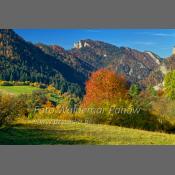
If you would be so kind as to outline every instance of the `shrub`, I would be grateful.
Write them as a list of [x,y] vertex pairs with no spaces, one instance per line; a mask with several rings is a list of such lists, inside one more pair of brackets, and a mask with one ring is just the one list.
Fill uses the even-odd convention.
[[13,96],[0,94],[0,125],[6,124],[13,120],[14,118],[18,116],[18,104],[16,103],[17,101],[15,97]]
[[[76,116],[84,122],[101,124],[107,124],[121,126],[125,127],[141,129],[153,131],[168,131],[172,130],[173,126],[168,120],[157,114],[152,112],[152,104],[154,99],[155,101],[155,97],[149,96],[144,97],[143,93],[142,95],[136,97],[132,99],[127,99],[118,101],[117,99],[116,103],[112,103],[114,104],[107,103],[103,103],[101,106],[97,105],[97,106],[93,105],[89,106],[90,107],[86,109],[94,109],[97,111],[89,110],[85,110],[80,114],[76,114]],[[101,112],[97,109],[102,109]]]
[[167,121],[172,124],[171,128],[167,129],[168,130],[174,130],[175,128],[175,101],[165,97],[161,97],[159,98],[152,103],[152,109],[151,113],[154,115],[158,116],[158,117],[161,122]]
[[129,95],[134,98],[135,97],[139,95],[140,91],[139,86],[136,84],[132,84],[129,90]]
[[29,118],[33,118],[35,115],[35,114],[38,110],[39,109],[46,104],[48,100],[45,94],[45,92],[41,91],[35,91],[31,94],[23,94],[19,96],[16,97],[16,109],[18,112],[19,116],[25,116]]
[[22,82],[18,81],[14,81],[13,84],[13,85],[18,86],[26,86],[30,85],[30,82],[28,81]]
[[13,83],[8,81],[1,81],[0,85],[3,86],[13,86]]
[[173,71],[172,71],[168,73],[167,74],[164,79],[165,91],[168,98],[169,96],[169,98],[174,100],[175,98],[175,70]]

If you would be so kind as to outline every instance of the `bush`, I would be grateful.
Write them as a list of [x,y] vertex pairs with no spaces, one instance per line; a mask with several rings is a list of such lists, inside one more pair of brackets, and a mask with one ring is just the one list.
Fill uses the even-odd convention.
[[129,90],[129,95],[134,98],[135,97],[137,97],[139,95],[140,91],[139,86],[136,84],[132,84]]
[[21,116],[25,116],[31,119],[32,118],[36,115],[35,114],[38,110],[39,109],[46,104],[48,100],[45,94],[45,92],[41,91],[35,91],[31,94],[23,94],[19,96],[16,97],[16,110],[18,111],[18,115]]
[[175,101],[165,97],[161,97],[159,98],[152,103],[153,105],[151,113],[154,115],[158,116],[158,117],[161,122],[164,121],[168,121],[172,126],[167,130],[174,130],[175,128]]
[[175,100],[175,70],[172,71],[166,74],[165,79],[164,77],[164,82],[165,90],[167,97],[173,100]]
[[18,86],[29,86],[30,84],[30,82],[28,81],[22,82],[18,81],[15,81],[14,80],[13,85]]
[[130,113],[129,115],[121,116],[119,120],[118,120],[116,124],[119,125],[128,127],[141,129],[153,131],[169,131],[173,127],[169,120],[162,118],[162,116],[152,112],[153,110],[153,103],[158,100],[159,100],[159,97],[156,97],[154,93],[152,94],[151,94],[146,91],[147,92],[144,92],[135,98],[131,99],[130,104],[131,102],[131,105],[135,111],[135,112]]
[[[147,98],[143,98],[143,96],[140,96],[136,97],[132,98],[134,99],[120,100],[113,104],[107,103],[100,106],[91,105],[80,114],[76,114],[76,116],[84,122],[90,123],[105,124],[121,126],[131,128],[147,130],[152,131],[168,131],[172,130],[173,126],[168,120],[156,114],[152,113],[152,107],[151,103],[153,99],[152,97],[147,96]],[[101,108],[101,113],[100,111]]]
[[14,118],[18,116],[18,110],[19,108],[16,97],[8,95],[4,95],[0,94],[0,125],[6,124],[13,120]]
[[13,83],[8,81],[1,81],[0,84],[2,86],[13,86]]

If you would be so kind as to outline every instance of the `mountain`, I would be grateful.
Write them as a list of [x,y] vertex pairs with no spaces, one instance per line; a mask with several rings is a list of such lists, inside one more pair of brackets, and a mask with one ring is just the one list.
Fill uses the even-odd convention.
[[87,78],[88,78],[89,73],[103,67],[111,69],[115,71],[120,74],[124,74],[130,83],[139,83],[141,87],[146,87],[149,82],[155,85],[162,80],[162,75],[154,71],[159,69],[160,64],[161,66],[162,59],[158,56],[152,52],[146,51],[148,52],[141,52],[134,49],[123,47],[119,47],[100,41],[95,41],[88,39],[86,40],[82,40],[74,44],[74,48],[68,51],[63,48],[59,46],[50,46],[42,44],[41,43],[36,45],[38,47],[45,53],[55,57],[59,60],[62,61],[70,66],[74,69],[81,73]]
[[13,30],[7,29],[0,29],[0,79],[7,80],[19,80],[24,81],[28,80],[34,82],[40,82],[48,84],[53,84],[64,92],[67,91],[81,93],[85,80],[85,76],[68,65],[61,61],[55,57],[47,54],[37,47],[31,43],[26,41],[15,33]]
[[71,53],[67,51],[63,48],[57,45],[47,45],[40,43],[35,45],[42,50],[44,52],[49,55],[54,57],[60,61],[63,62],[71,67],[77,71],[85,76],[87,80],[89,73],[93,71],[94,69],[93,65],[91,65],[85,61],[84,61],[76,56],[76,55]]
[[165,59],[163,63],[164,63],[164,67],[168,70],[170,71],[175,69],[175,55],[174,54],[169,57]]
[[74,44],[74,48],[67,50],[57,45],[48,45],[40,43],[34,44],[26,41],[12,30],[10,29],[0,29],[0,79],[7,80],[14,80],[38,82],[48,84],[52,84],[63,92],[70,92],[81,96],[84,92],[84,88],[85,82],[88,78],[91,72],[101,68],[108,68],[120,74],[124,74],[129,83],[138,83],[143,89],[149,85],[156,86],[162,82],[165,74],[170,70],[175,69],[175,54],[166,59],[161,58],[153,52],[149,51],[142,52],[135,49],[124,47],[118,47],[114,45],[100,41],[95,41],[90,39],[82,40]]
[[116,71],[117,73],[124,74],[129,82],[132,83],[139,83],[141,86],[145,86],[145,83],[142,82],[151,75],[153,71],[157,70],[161,64],[162,60],[160,57],[155,54],[151,52],[141,52],[134,49],[123,47],[118,47],[104,42],[87,39],[88,40],[82,40],[77,43],[74,44],[74,48],[71,50],[69,52],[75,55],[80,59],[95,67],[95,69],[98,69],[102,67],[106,67]]
[[175,70],[175,54],[173,53],[172,55],[168,57],[163,59],[160,64],[159,67],[154,70],[150,73],[148,77],[147,76],[144,80],[143,79],[141,83],[145,86],[152,85],[154,85],[156,89],[157,88],[162,87],[163,85],[164,76],[169,72],[173,70]]

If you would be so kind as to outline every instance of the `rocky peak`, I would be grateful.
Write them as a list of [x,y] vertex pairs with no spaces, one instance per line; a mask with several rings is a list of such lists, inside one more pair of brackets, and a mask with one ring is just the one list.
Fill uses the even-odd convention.
[[76,43],[74,43],[74,48],[79,49],[83,48],[84,47],[90,47],[90,43],[89,45],[88,41],[84,40],[81,40]]
[[144,52],[147,53],[159,66],[161,63],[161,58],[152,52],[148,51]]

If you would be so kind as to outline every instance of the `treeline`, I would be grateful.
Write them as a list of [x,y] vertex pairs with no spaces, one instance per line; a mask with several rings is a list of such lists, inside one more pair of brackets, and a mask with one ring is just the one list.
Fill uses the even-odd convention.
[[8,81],[0,80],[0,86],[30,86],[37,87],[43,89],[47,88],[49,86],[47,85],[42,83],[38,83],[38,82],[33,83],[29,81],[23,81],[25,82],[17,81]]
[[[10,59],[4,57],[0,57],[0,65],[4,66],[0,66],[0,80],[11,81],[19,81],[23,82],[25,81],[36,82],[49,85],[49,84],[53,84],[55,88],[60,89],[62,93],[66,92],[73,93],[77,95],[78,96],[82,96],[84,92],[83,89],[83,83],[67,81],[57,70],[53,68],[51,69],[49,65],[41,63],[35,62],[35,60],[30,59],[30,62],[25,60],[8,60]],[[72,76],[72,81],[73,81],[75,75],[76,76],[74,72],[70,72],[70,75],[66,75],[67,77],[70,76],[69,80]],[[79,80],[82,82],[81,78],[76,78]]]

